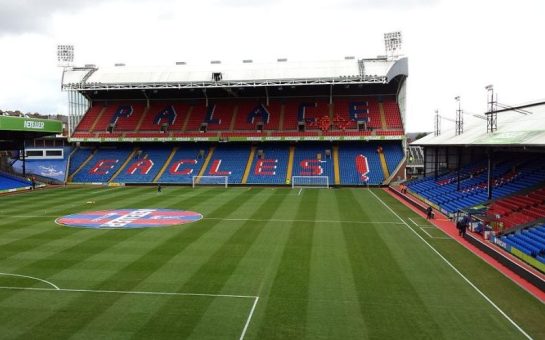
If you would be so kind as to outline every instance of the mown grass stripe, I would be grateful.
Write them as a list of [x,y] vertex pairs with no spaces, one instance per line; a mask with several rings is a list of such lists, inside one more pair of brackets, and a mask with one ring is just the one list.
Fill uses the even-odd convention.
[[[401,337],[405,334],[421,334],[426,337],[435,338],[443,337],[441,329],[435,322],[433,314],[428,311],[427,307],[419,297],[411,282],[401,269],[392,254],[392,250],[378,231],[381,227],[380,225],[370,225],[363,228],[348,224],[341,224],[350,261],[351,268],[357,289],[357,294],[360,305],[360,311],[363,316],[369,338]],[[366,218],[366,212],[361,205],[368,203],[359,197],[355,197],[354,191],[347,191],[345,195],[340,196],[336,203],[339,210],[352,204],[352,208],[344,211],[351,218]],[[380,308],[368,303],[389,302],[392,301],[402,301],[405,308],[388,309]],[[394,324],[384,323],[388,316],[396,320]],[[397,229],[393,234],[399,233]],[[418,309],[418,314],[413,312]],[[404,247],[400,243],[398,247]],[[376,263],[382,263],[378,267]]]
[[[273,336],[277,338],[286,338],[301,339],[305,337],[305,324],[307,316],[309,279],[314,225],[314,223],[292,223],[280,264],[268,297],[266,297],[266,305],[263,318],[258,333],[258,338],[269,338]],[[312,219],[316,216],[319,190],[304,190],[298,203],[296,219]]]
[[[437,258],[441,259],[452,271],[458,275],[458,279],[462,278],[462,281],[470,287],[488,303],[487,307],[491,306],[499,314],[508,321],[508,323],[527,339],[532,339],[532,337],[524,330],[495,303],[482,291],[472,282],[457,268],[447,259],[431,244],[421,235],[415,230],[404,220],[385,202],[376,194],[372,193],[375,199],[385,206],[390,213],[398,219],[404,222],[404,226],[422,242],[427,246],[425,250],[431,250]],[[385,195],[382,191],[379,195]]]
[[[155,243],[153,248],[132,261],[118,271],[107,280],[104,281],[93,289],[98,290],[132,290],[136,287],[151,275],[165,263],[201,237],[213,227],[211,226],[190,224],[188,227],[177,230],[169,237],[162,241]],[[55,314],[52,314],[30,329],[23,336],[29,337],[35,332],[39,332],[39,329],[50,328],[52,324],[58,324],[60,333],[57,337],[67,338],[77,333],[79,329],[83,329],[88,324],[92,322],[94,318],[98,317],[119,300],[122,296],[113,296],[112,298],[97,305],[93,311],[94,317],[79,318],[72,320],[70,329],[62,329],[63,321],[58,318]],[[225,205],[216,208],[226,214],[234,209],[234,207],[240,204],[237,196],[233,196]],[[88,297],[82,296],[70,302],[69,306],[65,307],[69,310],[82,303],[89,303]],[[202,202],[211,199],[213,196],[204,196],[195,198]],[[145,261],[150,258],[155,259],[154,261]],[[248,195],[245,199],[249,200],[252,197]]]
[[[354,205],[339,204],[338,200],[344,193],[322,190],[318,201],[319,211],[326,211],[329,219],[337,221],[329,224],[318,223],[315,225],[311,265],[308,308],[306,324],[308,338],[319,338],[325,336],[336,339],[367,338],[368,334],[360,309],[355,283],[350,264],[349,256],[342,229],[341,223],[354,223],[345,220],[345,210],[358,208]],[[370,223],[357,224],[357,228],[370,228]],[[396,228],[389,224],[388,228]]]
[[[277,196],[282,196],[282,204],[276,208],[276,212],[266,221],[256,223],[263,223],[264,227],[259,236],[239,264],[236,271],[232,274],[230,279],[224,284],[224,291],[251,292],[259,296],[267,297],[270,293],[274,278],[279,268],[284,250],[290,231],[290,227],[298,210],[298,204],[300,201],[300,197],[291,194],[293,190],[279,189],[268,189],[274,192],[272,195]],[[267,302],[260,299],[249,327],[247,335],[250,338],[256,338],[262,323]],[[206,324],[205,320],[200,322],[202,328]],[[280,221],[285,219],[290,221]]]
[[[221,292],[225,284],[236,270],[238,266],[263,230],[265,224],[251,221],[247,221],[237,227],[235,231],[190,278],[180,289],[182,291],[206,291],[216,293]],[[285,197],[273,195],[269,192],[265,191],[257,200],[254,198],[251,205],[253,212],[250,216],[251,218],[259,216],[266,219],[274,214],[283,201]],[[176,324],[176,333],[182,338],[190,336],[200,337],[198,334],[193,334],[213,300],[212,301],[204,302],[192,314],[190,319],[187,325]],[[171,306],[165,305],[163,309],[158,312],[156,318],[150,320],[150,324],[157,323],[160,316],[165,314],[166,310]],[[211,273],[215,274],[211,278]]]
[[[73,197],[78,206],[69,201],[59,213],[92,208],[152,207],[194,210],[213,217],[189,225],[150,229],[136,233],[132,230],[113,230],[110,238],[94,238],[110,231],[66,228],[55,225],[44,216],[29,218],[8,217],[12,220],[0,227],[0,244],[23,239],[31,234],[48,230],[57,232],[24,242],[3,253],[0,245],[0,271],[44,279],[74,293],[59,293],[44,283],[32,279],[0,277],[0,286],[15,286],[22,289],[0,289],[0,327],[5,337],[46,338],[179,338],[178,328],[189,328],[181,332],[192,338],[238,338],[250,312],[253,300],[207,297],[171,298],[170,292],[180,292],[185,287],[237,295],[259,295],[260,299],[247,331],[247,338],[276,338],[292,336],[298,338],[415,338],[419,337],[458,338],[516,338],[522,335],[452,271],[366,189],[304,190],[300,196],[294,190],[263,188],[232,188],[228,189],[165,187],[162,194],[150,188],[93,189],[70,188],[34,201],[42,192],[21,194],[34,199],[27,206],[22,198],[8,210],[42,208]],[[457,243],[430,239],[430,243],[534,338],[544,338],[545,306]],[[381,191],[373,191],[405,221],[417,215]],[[271,214],[263,204],[274,196],[283,202]],[[87,293],[96,289],[103,291],[127,291],[123,294]],[[167,292],[167,295],[146,295],[132,292]],[[240,235],[243,227],[258,235]],[[317,202],[309,198],[312,190],[317,194]],[[418,228],[408,223],[416,232],[428,239]],[[81,251],[81,262],[71,261]],[[97,201],[92,205],[84,204],[86,198]],[[134,235],[123,240],[116,235]],[[15,202],[10,195],[1,198]]]
[[[90,197],[94,197],[98,194],[92,194],[91,189],[78,189],[72,192],[72,189],[55,189],[57,190],[45,191],[33,191],[21,193],[19,198],[17,195],[11,197],[7,197],[0,208],[0,213],[8,212],[16,214],[22,212],[28,211],[29,209],[36,211],[46,210],[51,207],[51,202],[65,203],[74,203],[81,199],[87,199]],[[114,192],[124,191],[117,188]]]
[[[39,246],[49,241],[58,241],[64,238],[70,237],[76,234],[82,234],[86,232],[85,230],[72,228],[67,228],[56,225],[50,220],[43,221],[43,219],[35,218],[24,218],[20,219],[12,218],[6,218],[3,223],[13,223],[12,228],[0,229],[0,237],[13,236],[15,239],[5,243],[0,248],[0,254],[3,252],[9,252],[16,253],[34,249]],[[51,208],[50,211],[57,211],[60,216],[65,215],[60,211],[65,210],[62,205],[63,200],[50,202],[55,208]],[[123,194],[117,194],[109,199],[122,201],[134,195],[132,192],[126,192]],[[94,206],[94,210],[101,210],[101,204]],[[103,203],[105,205],[112,203]]]

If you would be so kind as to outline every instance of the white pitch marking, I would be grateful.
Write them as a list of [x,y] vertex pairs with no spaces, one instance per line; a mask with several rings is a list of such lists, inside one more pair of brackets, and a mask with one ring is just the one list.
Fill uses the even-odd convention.
[[4,217],[19,218],[42,218],[46,217],[51,218],[55,218],[59,216],[55,216],[39,215],[0,215],[0,216]]
[[259,297],[256,296],[252,307],[250,311],[244,327],[240,337],[239,340],[243,340],[245,336],[246,332],[248,328],[252,317],[258,302],[259,298]]
[[54,284],[46,280],[35,277],[24,275],[18,274],[4,273],[0,273],[0,276],[6,276],[19,277],[26,278],[39,281],[47,284],[54,288],[54,290],[60,290],[60,288]]
[[424,228],[420,227],[419,227],[421,230],[431,238],[433,238],[433,236],[427,232]]
[[[364,224],[392,224],[401,225],[404,224],[400,222],[384,221],[364,221],[342,220],[320,220],[286,219],[260,219],[238,218],[229,218],[209,217],[205,217],[201,220],[214,220],[237,221],[245,221],[268,222],[298,222],[331,223],[341,223]],[[28,215],[1,215],[0,213],[0,217],[23,218],[44,218],[44,217],[57,219],[60,216]]]
[[299,192],[298,193],[298,197],[300,195],[303,189],[304,188],[300,188]]
[[112,190],[120,188],[118,187],[109,187],[111,188],[107,188],[95,191],[90,192],[90,194],[95,194],[102,193]]
[[[418,226],[422,229],[437,229],[437,228],[433,226],[424,225],[420,225]],[[449,237],[443,237],[433,236],[430,238],[438,239],[453,240],[453,238]]]
[[0,289],[13,290],[23,290],[46,291],[75,292],[88,293],[120,294],[148,295],[173,296],[192,296],[215,297],[235,298],[248,299],[255,299],[257,296],[238,295],[222,294],[190,293],[176,292],[164,292],[142,291],[130,291],[108,290],[75,289],[60,288],[56,287],[55,289],[50,288],[28,287],[16,287],[0,286]]
[[528,334],[513,320],[501,309],[486,295],[477,287],[463,274],[448,260],[440,253],[418,233],[414,229],[410,227],[408,223],[404,220],[387,204],[374,193],[375,192],[370,191],[371,194],[380,202],[393,214],[412,232],[446,263],[450,267],[479,294],[488,302],[503,316],[518,330],[528,339],[532,339],[532,337]]
[[408,218],[414,225],[418,227],[431,238],[436,239],[446,239],[450,240],[453,238],[447,237],[437,237],[433,236],[427,232],[426,231],[425,229],[436,229],[436,227],[427,225],[420,225],[410,218]]
[[341,223],[364,224],[392,224],[401,225],[404,224],[399,222],[385,221],[363,221],[341,220],[315,220],[293,219],[262,219],[240,218],[224,218],[204,217],[203,220],[213,220],[236,221],[244,221],[267,222],[296,222],[329,223]]
[[[10,287],[0,286],[0,289],[13,290],[49,291],[71,292],[82,293],[95,293],[118,294],[152,295],[169,296],[192,296],[215,297],[250,299],[254,299],[252,307],[247,318],[239,340],[243,340],[247,331],[258,302],[259,298],[258,296],[237,295],[227,294],[217,294],[195,293],[167,292],[139,291],[129,291],[107,290],[74,289],[63,289],[59,288],[53,284],[41,279],[33,278],[41,281],[46,282],[55,287],[55,289],[49,288],[25,287]],[[5,274],[9,275],[27,277],[27,276],[12,274]]]

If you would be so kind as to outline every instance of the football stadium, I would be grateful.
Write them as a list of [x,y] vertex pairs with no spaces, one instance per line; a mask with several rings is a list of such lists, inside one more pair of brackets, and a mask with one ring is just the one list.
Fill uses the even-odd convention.
[[[0,117],[0,218],[0,326],[2,338],[207,339],[442,339],[545,339],[545,102],[535,102],[514,107],[499,104],[491,87],[489,91],[489,110],[464,127],[462,110],[456,119],[456,131],[442,131],[438,123],[434,132],[409,144],[406,137],[408,58],[390,55],[373,58],[346,57],[340,60],[299,62],[281,58],[270,64],[246,59],[235,65],[216,60],[198,65],[181,61],[169,66],[144,67],[119,64],[109,67],[64,65],[61,85],[68,98],[69,115],[65,127],[60,121],[21,117]],[[72,46],[59,46],[59,58],[70,62]],[[423,175],[406,175],[415,165],[423,167]]]

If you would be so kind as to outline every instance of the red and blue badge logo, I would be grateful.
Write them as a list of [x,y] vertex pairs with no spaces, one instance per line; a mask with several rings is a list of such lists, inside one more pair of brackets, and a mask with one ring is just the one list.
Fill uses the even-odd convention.
[[61,217],[55,221],[59,224],[74,227],[102,229],[127,229],[136,228],[163,227],[188,223],[200,220],[203,218],[202,214],[196,212],[170,209],[119,209],[117,210],[105,210],[85,212]]

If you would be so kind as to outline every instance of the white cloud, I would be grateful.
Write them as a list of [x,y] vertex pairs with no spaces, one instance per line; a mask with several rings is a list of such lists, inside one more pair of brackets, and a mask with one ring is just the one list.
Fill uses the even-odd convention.
[[[237,62],[243,59],[272,60],[281,57],[303,60],[336,59],[349,55],[372,57],[383,53],[382,33],[397,30],[403,31],[405,52],[409,59],[407,130],[412,131],[433,129],[433,113],[436,108],[444,115],[453,118],[456,107],[453,97],[460,94],[465,111],[482,112],[486,107],[485,84],[494,83],[501,102],[512,105],[543,97],[540,81],[545,75],[540,63],[543,52],[540,42],[545,25],[541,18],[545,10],[545,2],[539,0],[505,1],[390,0],[292,1],[209,0],[203,1],[144,0],[136,1],[20,1],[16,6],[5,0],[0,0],[0,49],[2,53],[0,93],[0,107],[55,114],[66,98],[60,91],[60,69],[55,67],[55,46],[59,43],[71,43],[76,45],[76,62],[109,65],[116,63],[156,65],[172,64],[176,61],[201,62],[217,59]],[[13,19],[23,16],[20,21]]]

